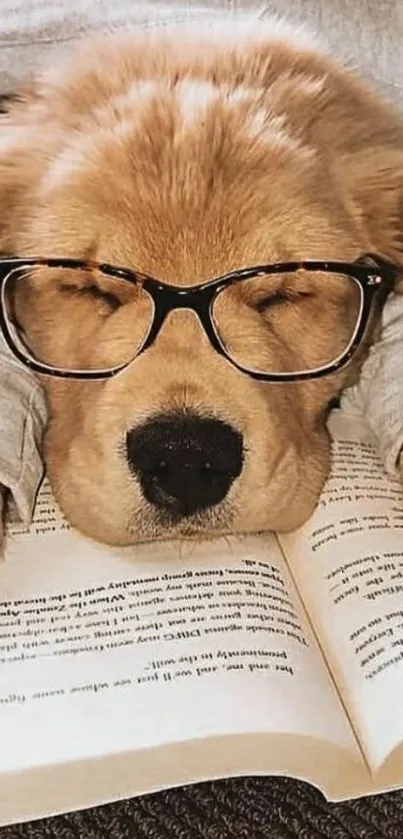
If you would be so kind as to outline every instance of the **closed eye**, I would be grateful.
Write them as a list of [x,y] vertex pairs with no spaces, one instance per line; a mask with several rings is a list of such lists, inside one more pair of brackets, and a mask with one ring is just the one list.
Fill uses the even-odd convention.
[[275,308],[289,304],[295,304],[306,298],[312,297],[312,293],[292,290],[283,290],[281,289],[265,297],[257,302],[254,307],[259,313],[264,313],[271,308]]
[[103,290],[94,284],[92,285],[86,286],[80,290],[81,295],[90,297],[94,299],[99,300],[107,304],[109,308],[113,311],[117,309],[122,305],[121,302],[117,296],[109,292]]
[[82,297],[92,298],[93,299],[105,303],[111,311],[116,311],[122,304],[118,297],[110,292],[104,290],[95,284],[86,285],[81,288],[69,283],[64,283],[59,286],[59,290],[63,292],[73,294]]

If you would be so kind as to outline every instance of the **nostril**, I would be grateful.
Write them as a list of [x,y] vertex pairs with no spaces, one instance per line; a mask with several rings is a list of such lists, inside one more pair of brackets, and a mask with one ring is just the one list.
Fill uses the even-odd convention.
[[206,461],[200,464],[200,471],[203,477],[207,480],[214,480],[215,475],[218,474],[218,470],[214,469],[209,461]]
[[129,432],[127,436],[127,453],[129,465],[138,478],[145,498],[153,504],[173,510],[183,515],[189,515],[198,510],[219,503],[226,495],[232,483],[241,471],[243,463],[243,439],[241,434],[223,421],[207,418],[170,415],[151,420],[140,427]]
[[157,479],[167,477],[171,470],[170,466],[166,461],[162,460],[155,465],[156,466],[151,468],[151,472],[153,476],[153,478]]
[[208,460],[200,464],[200,473],[204,480],[212,482],[219,479],[222,474],[227,474],[227,469],[221,469],[221,471],[218,467],[214,467]]

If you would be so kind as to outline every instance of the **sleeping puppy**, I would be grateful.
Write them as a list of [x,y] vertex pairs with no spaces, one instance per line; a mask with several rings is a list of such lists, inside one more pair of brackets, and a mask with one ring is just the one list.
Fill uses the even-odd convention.
[[353,384],[377,328],[378,316],[388,290],[399,285],[403,224],[403,124],[395,111],[346,71],[335,65],[308,36],[275,22],[228,22],[224,28],[134,35],[83,43],[69,60],[38,75],[1,120],[0,175],[0,249],[21,259],[3,268],[3,301],[8,341],[21,360],[35,370],[45,386],[49,412],[44,451],[47,471],[57,500],[71,524],[96,539],[118,545],[163,538],[207,538],[228,532],[295,529],[312,513],[330,468],[330,444],[325,422],[330,402],[348,385]]

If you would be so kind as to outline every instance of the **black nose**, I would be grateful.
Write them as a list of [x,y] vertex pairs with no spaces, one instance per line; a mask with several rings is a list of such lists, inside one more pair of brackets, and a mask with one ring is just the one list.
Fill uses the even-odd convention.
[[127,434],[127,455],[130,468],[139,479],[144,497],[153,504],[181,516],[188,516],[199,510],[216,505],[225,497],[233,481],[241,472],[243,460],[243,439],[241,434],[223,421],[195,416],[174,416],[166,415],[151,420]]

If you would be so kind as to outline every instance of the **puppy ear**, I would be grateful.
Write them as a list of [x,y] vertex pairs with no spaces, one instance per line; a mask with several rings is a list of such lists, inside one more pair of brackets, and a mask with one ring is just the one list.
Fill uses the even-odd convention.
[[37,104],[36,88],[26,86],[17,93],[6,97],[0,96],[0,251],[8,254],[16,252],[14,240],[15,232],[24,229],[25,218],[31,214],[34,206],[30,191],[38,181],[39,173],[46,163],[47,143],[43,127],[47,123],[44,114],[37,118],[34,110],[31,115],[30,106]]
[[344,160],[348,203],[366,239],[370,250],[389,259],[402,268],[402,273],[395,289],[403,294],[403,150],[376,148],[350,155]]

